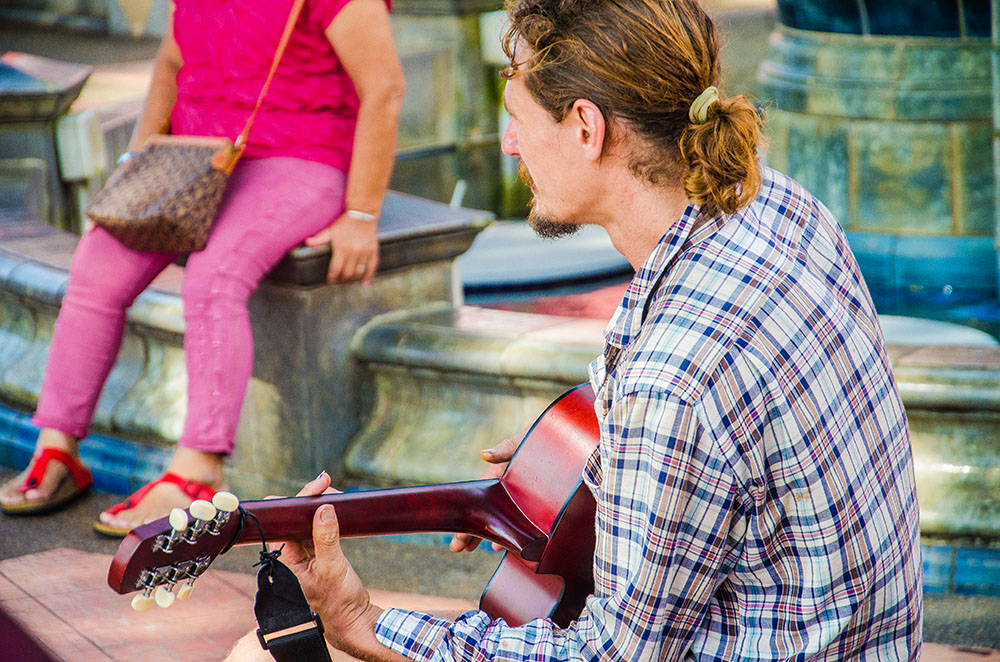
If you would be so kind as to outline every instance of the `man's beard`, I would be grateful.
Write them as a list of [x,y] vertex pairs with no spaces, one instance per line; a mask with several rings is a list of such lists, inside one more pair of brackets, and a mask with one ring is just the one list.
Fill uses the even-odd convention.
[[[552,216],[540,213],[536,207],[536,201],[533,196],[529,208],[529,212],[526,221],[533,230],[539,237],[553,239],[573,235],[581,229],[582,225],[563,222]],[[523,161],[518,162],[518,175],[533,190],[533,181]]]

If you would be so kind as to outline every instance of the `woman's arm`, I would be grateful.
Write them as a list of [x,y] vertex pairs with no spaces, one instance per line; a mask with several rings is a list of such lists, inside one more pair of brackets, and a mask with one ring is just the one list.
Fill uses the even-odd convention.
[[328,282],[371,281],[376,270],[378,257],[377,222],[393,166],[400,109],[405,86],[401,65],[394,42],[385,0],[351,0],[338,14],[326,30],[326,34],[354,85],[360,100],[352,158],[346,185],[345,212],[327,231],[309,239],[307,244],[316,245],[328,241],[332,244],[333,254],[328,274]]
[[144,104],[141,116],[137,122],[129,146],[129,151],[135,151],[141,148],[148,137],[160,131],[176,100],[177,91],[176,76],[183,63],[179,48],[173,36],[173,13],[171,9],[165,35],[160,45],[155,61],[150,86]]

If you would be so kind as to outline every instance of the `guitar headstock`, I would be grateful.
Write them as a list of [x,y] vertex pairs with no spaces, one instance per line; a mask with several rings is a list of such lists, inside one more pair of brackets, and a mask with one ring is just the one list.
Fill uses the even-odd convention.
[[186,599],[190,594],[194,582],[222,552],[226,551],[240,534],[242,519],[237,511],[240,504],[236,496],[227,492],[218,492],[211,502],[200,500],[193,502],[188,510],[174,509],[169,516],[133,529],[121,543],[111,563],[108,579],[109,587],[121,594],[143,591],[131,601],[133,608],[140,611],[150,608],[154,604],[168,608],[175,599]]

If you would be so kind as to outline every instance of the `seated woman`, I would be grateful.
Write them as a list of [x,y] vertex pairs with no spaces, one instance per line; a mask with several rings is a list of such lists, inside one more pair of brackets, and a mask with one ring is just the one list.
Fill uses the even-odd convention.
[[[99,517],[94,526],[99,532],[120,537],[132,528],[225,487],[224,459],[232,453],[237,425],[253,363],[253,344],[247,302],[263,276],[295,245],[331,243],[333,252],[327,279],[332,283],[371,282],[379,258],[376,226],[391,171],[404,82],[388,16],[388,0],[306,0],[282,59],[253,124],[245,152],[232,175],[206,248],[188,257],[182,291],[185,322],[184,345],[188,375],[187,416],[177,449],[163,475]],[[8,514],[40,513],[59,508],[84,493],[93,481],[79,457],[78,444],[87,434],[101,390],[117,356],[124,332],[126,308],[177,255],[130,250],[101,228],[89,228],[76,248],[33,423],[41,429],[34,454],[24,472],[0,488],[0,510]],[[137,149],[169,119],[172,134],[236,137],[254,108],[294,0],[174,0],[170,22],[157,56],[149,92],[129,148]]]

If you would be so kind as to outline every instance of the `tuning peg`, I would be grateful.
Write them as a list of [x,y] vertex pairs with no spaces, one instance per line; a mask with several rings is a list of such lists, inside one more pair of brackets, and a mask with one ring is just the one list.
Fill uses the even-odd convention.
[[151,608],[156,602],[149,590],[137,595],[132,599],[131,604],[132,609],[138,612],[142,612]]
[[154,596],[155,604],[162,608],[169,608],[174,602],[176,596],[171,592],[170,587],[160,586],[155,591]]
[[205,521],[211,520],[215,516],[217,509],[211,502],[199,499],[194,501],[189,507],[189,512],[196,520]]
[[187,512],[180,508],[175,508],[171,510],[168,520],[173,530],[178,532],[182,532],[188,528],[188,517]]
[[175,508],[171,510],[168,520],[171,526],[171,530],[169,534],[162,535],[157,538],[154,546],[154,550],[169,553],[173,552],[173,545],[182,539],[182,534],[188,527],[188,516],[187,512],[179,508]]
[[212,499],[212,504],[220,511],[226,513],[230,513],[236,510],[239,505],[239,499],[233,493],[222,491],[216,493]]
[[217,512],[216,508],[211,502],[199,499],[194,501],[189,507],[188,511],[195,520],[194,524],[189,527],[183,536],[183,540],[189,543],[194,543],[197,538],[212,521]]
[[212,504],[218,511],[215,515],[212,521],[207,527],[208,532],[213,535],[217,535],[221,530],[222,526],[229,520],[230,514],[236,510],[239,506],[239,499],[232,493],[223,491],[215,494],[212,500]]
[[194,585],[194,580],[192,579],[186,583],[179,588],[176,593],[176,598],[179,600],[185,600],[190,596],[193,591]]

